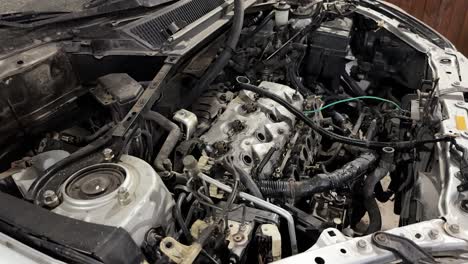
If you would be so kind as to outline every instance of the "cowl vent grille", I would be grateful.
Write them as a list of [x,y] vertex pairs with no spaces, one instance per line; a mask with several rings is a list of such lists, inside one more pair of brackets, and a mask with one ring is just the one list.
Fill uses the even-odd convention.
[[156,13],[143,20],[139,20],[130,24],[128,28],[125,31],[130,35],[136,38],[152,49],[159,49],[168,39],[173,33],[174,29],[182,28],[192,23],[211,11],[225,3],[224,0],[184,0],[174,6],[173,6]]

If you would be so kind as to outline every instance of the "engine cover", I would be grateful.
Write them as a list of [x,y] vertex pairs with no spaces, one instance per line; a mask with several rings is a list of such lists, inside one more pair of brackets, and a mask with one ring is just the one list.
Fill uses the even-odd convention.
[[[259,97],[253,92],[242,90],[237,97],[230,102],[222,115],[214,122],[209,130],[199,138],[206,144],[205,154],[213,158],[221,158],[230,154],[234,159],[234,163],[247,172],[260,178],[266,178],[274,173],[282,156],[282,150],[288,142],[296,121],[295,116],[282,106],[270,99]],[[262,82],[260,86],[284,99],[296,107],[297,109],[302,110],[303,102],[303,97],[293,89],[287,86],[270,82]]]
[[145,234],[152,227],[163,227],[167,233],[173,232],[172,208],[175,204],[171,195],[161,179],[149,164],[135,157],[123,155],[119,163],[109,163],[99,164],[87,167],[72,175],[61,187],[62,203],[52,211],[72,218],[94,223],[112,226],[121,227],[128,231],[137,244],[141,245],[144,240]]

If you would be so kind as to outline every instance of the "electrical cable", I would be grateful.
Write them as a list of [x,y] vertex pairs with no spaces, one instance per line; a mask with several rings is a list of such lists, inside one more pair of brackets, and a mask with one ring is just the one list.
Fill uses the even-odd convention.
[[452,140],[452,137],[446,136],[438,138],[423,140],[402,141],[388,142],[371,141],[361,140],[339,135],[320,126],[284,99],[264,89],[251,84],[239,83],[239,88],[246,90],[251,91],[274,101],[284,107],[311,128],[319,134],[337,142],[362,148],[369,149],[381,149],[385,147],[391,147],[397,149],[409,149],[417,146],[424,145],[429,143],[444,142]]
[[393,105],[399,110],[403,110],[398,104],[390,100],[379,97],[373,96],[357,96],[359,97],[354,97],[341,100],[328,104],[318,109],[314,110],[304,111],[305,114],[310,114],[320,112],[326,109],[336,105],[348,102],[361,100],[364,99],[369,99],[376,100],[392,104]]

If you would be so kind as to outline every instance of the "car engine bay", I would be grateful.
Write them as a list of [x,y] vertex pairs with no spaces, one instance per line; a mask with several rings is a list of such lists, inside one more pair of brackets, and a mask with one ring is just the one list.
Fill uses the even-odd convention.
[[[466,258],[468,231],[468,105],[464,95],[468,90],[468,60],[442,37],[400,11],[377,1],[317,0],[266,1],[242,0],[181,0],[130,12],[73,20],[50,27],[46,19],[31,22],[40,24],[39,30],[23,33],[28,26],[24,21],[0,20],[0,33],[7,37],[0,43],[0,134],[0,201],[0,231],[59,260],[72,263],[385,263],[401,259],[405,263],[441,263],[445,260]],[[399,222],[393,231],[383,232],[382,207],[390,205]],[[14,49],[9,46],[12,41],[19,42]]]

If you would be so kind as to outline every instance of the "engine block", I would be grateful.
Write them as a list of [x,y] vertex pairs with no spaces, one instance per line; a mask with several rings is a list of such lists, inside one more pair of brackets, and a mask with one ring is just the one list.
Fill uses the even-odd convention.
[[[282,106],[270,99],[260,97],[256,94],[250,91],[242,90],[237,97],[232,100],[227,106],[223,114],[214,122],[209,130],[199,138],[206,144],[204,154],[212,158],[219,159],[229,155],[233,157],[235,164],[248,173],[255,176],[260,179],[267,178],[275,173],[278,164],[282,157],[282,151],[286,146],[293,132],[296,121],[295,116]],[[287,86],[270,82],[262,82],[260,86],[284,99],[297,108],[297,109],[302,110],[304,98],[293,89]]]

